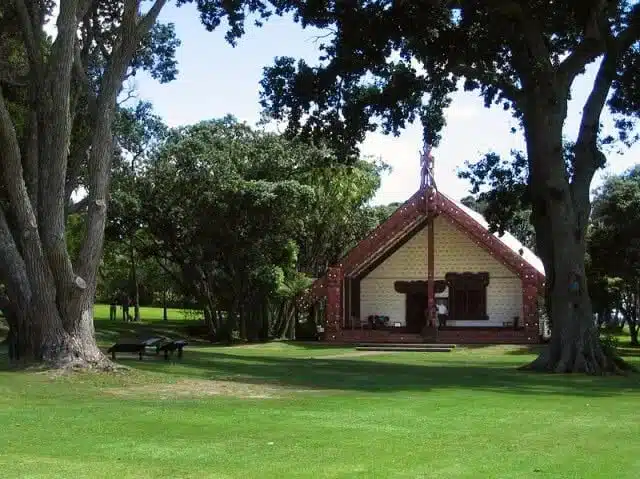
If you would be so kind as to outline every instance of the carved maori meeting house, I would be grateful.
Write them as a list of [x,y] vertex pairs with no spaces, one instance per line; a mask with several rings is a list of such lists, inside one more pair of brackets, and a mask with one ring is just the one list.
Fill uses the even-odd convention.
[[472,343],[535,343],[541,340],[543,328],[538,316],[538,302],[544,287],[544,269],[540,259],[507,232],[501,236],[489,232],[487,223],[482,216],[437,190],[433,174],[433,159],[429,148],[425,148],[421,161],[422,169],[420,189],[395,211],[389,219],[374,230],[313,284],[311,294],[324,310],[323,340],[337,342],[413,342]]

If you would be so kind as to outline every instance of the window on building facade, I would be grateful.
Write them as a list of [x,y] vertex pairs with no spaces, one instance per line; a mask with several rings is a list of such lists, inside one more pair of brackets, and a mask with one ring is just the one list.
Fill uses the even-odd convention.
[[449,319],[459,321],[470,321],[487,320],[488,318],[486,311],[487,299],[487,287],[489,283],[489,273],[447,273],[445,278],[449,287]]

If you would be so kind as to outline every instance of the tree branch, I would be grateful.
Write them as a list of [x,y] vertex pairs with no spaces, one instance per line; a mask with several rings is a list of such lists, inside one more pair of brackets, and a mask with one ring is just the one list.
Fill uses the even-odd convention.
[[36,111],[32,111],[28,114],[29,120],[23,162],[25,174],[25,180],[33,211],[37,211],[39,198],[38,194],[39,180],[38,155],[38,119]]
[[524,38],[527,47],[533,60],[544,63],[545,69],[551,69],[550,53],[545,41],[542,31],[538,21],[528,7],[522,3],[515,0],[485,0],[491,10],[513,20],[517,23]]
[[483,82],[487,81],[487,74],[494,78],[488,82],[502,91],[504,97],[515,103],[518,102],[522,95],[522,91],[506,77],[498,74],[490,74],[477,68],[466,65],[461,64],[452,66],[451,71],[457,76],[462,76],[468,79],[474,79]]
[[[610,88],[616,77],[618,64],[623,55],[640,37],[640,3],[635,10],[635,16],[625,31],[620,34],[610,46],[601,63],[595,78],[592,89],[585,103],[577,140],[577,144],[597,148],[597,142],[600,123],[600,116],[605,106]],[[598,165],[591,164],[588,171],[597,169]]]
[[42,62],[41,51],[39,47],[39,42],[35,32],[36,30],[27,7],[25,0],[14,0],[17,11],[20,21],[28,58],[35,75],[40,76],[42,68]]
[[5,103],[2,89],[0,86],[0,164],[4,179],[4,183],[10,204],[18,222],[22,235],[26,238],[32,238],[37,232],[37,224],[35,215],[31,205],[24,180],[20,148],[13,122]]
[[68,209],[68,213],[71,214],[76,214],[82,211],[87,208],[89,202],[87,196],[86,196],[79,201],[75,203],[71,203]]
[[93,6],[97,5],[97,4],[96,0],[79,0],[79,2],[77,8],[77,13],[76,15],[78,19],[84,18],[87,14],[91,8]]
[[[34,288],[38,286],[43,286],[42,281],[47,283],[51,280],[50,271],[45,260],[41,247],[36,217],[30,201],[24,178],[19,145],[12,119],[5,104],[2,90],[0,87],[0,171],[3,175],[5,188],[12,211],[17,223],[17,235],[11,238],[4,212],[2,210],[2,237],[8,252],[13,254],[15,248],[11,244],[16,241],[21,241],[24,270],[29,279],[35,279],[35,286],[28,280],[24,280],[24,284],[29,284]],[[38,299],[41,303],[48,304],[48,300],[54,301],[56,298],[48,298],[46,289]],[[19,261],[9,255],[6,259],[0,256],[0,260]]]
[[16,66],[6,61],[0,60],[0,84],[3,84],[14,87],[24,87],[28,86],[28,75],[22,74],[16,71]]
[[[86,71],[86,65],[83,60],[84,56],[81,48],[79,42],[76,43],[76,53],[74,56],[73,70],[76,77],[79,79],[80,89],[77,94],[78,97],[73,105],[77,105],[79,101],[79,97],[83,95],[86,97],[89,109],[89,116],[92,117],[97,107],[96,100],[96,95],[92,87],[91,81]],[[73,116],[72,123],[75,118],[76,113],[76,108],[72,108],[71,112]]]
[[[592,179],[598,168],[604,166],[606,159],[598,147],[598,136],[600,128],[600,118],[606,102],[610,88],[616,77],[618,64],[622,56],[640,37],[640,7],[636,6],[635,15],[626,30],[619,35],[615,41],[611,43],[607,52],[603,58],[595,78],[593,86],[584,107],[575,149],[574,173],[571,187],[574,198],[582,198],[584,204],[588,204],[589,188]],[[585,225],[589,211],[581,211],[582,221]]]
[[89,165],[88,193],[87,235],[82,245],[78,259],[78,271],[87,278],[91,287],[95,288],[97,269],[104,241],[104,232],[106,221],[107,200],[113,145],[112,126],[117,97],[125,77],[127,69],[142,38],[155,23],[160,12],[167,0],[156,0],[150,10],[138,21],[139,0],[126,0],[123,15],[121,37],[111,54],[100,87],[100,93],[97,101],[98,107],[92,137]]
[[157,20],[159,14],[162,9],[166,4],[166,0],[156,0],[153,5],[150,9],[140,20],[137,27],[137,33],[140,40],[144,35],[146,35],[151,28]]
[[[93,34],[93,39],[98,47],[102,55],[105,62],[109,62],[111,54],[106,48],[101,38],[100,31],[100,22],[97,10],[94,10],[92,14],[91,30]],[[86,46],[89,47],[89,44]]]
[[18,306],[22,304],[28,304],[31,294],[25,263],[19,252],[18,247],[12,235],[4,212],[0,204],[0,281],[7,286],[9,297],[14,299]]
[[[66,208],[65,187],[72,128],[72,79],[78,27],[78,0],[60,0],[59,4],[60,8],[56,23],[57,35],[52,47],[47,66],[47,74],[43,90],[38,97],[38,106],[41,126],[46,123],[48,130],[41,140],[38,217],[39,231],[43,249],[55,283],[58,295],[69,298],[79,295],[86,287],[86,281],[74,273],[65,238],[66,222]],[[72,311],[63,311],[63,317],[73,317]]]
[[593,0],[592,6],[587,23],[584,27],[583,39],[559,66],[558,70],[559,74],[565,78],[567,88],[569,89],[575,78],[587,65],[595,60],[599,56],[605,52],[608,40],[612,38],[606,15],[607,0]]

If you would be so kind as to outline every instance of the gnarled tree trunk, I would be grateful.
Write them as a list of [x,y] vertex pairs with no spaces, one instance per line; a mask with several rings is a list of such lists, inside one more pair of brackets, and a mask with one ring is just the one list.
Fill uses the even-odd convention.
[[[166,0],[156,0],[146,14],[140,15],[140,0],[127,0],[124,4],[118,34],[96,86],[92,84],[91,67],[84,53],[92,43],[101,39],[86,36],[91,29],[79,27],[96,3],[76,0],[59,1],[56,38],[45,52],[43,33],[44,16],[34,15],[26,2],[14,2],[20,23],[29,65],[28,91],[31,102],[26,142],[18,137],[15,120],[10,113],[0,85],[0,176],[6,197],[0,199],[0,281],[5,284],[11,312],[11,332],[13,357],[28,362],[41,362],[51,367],[111,367],[95,342],[92,310],[96,288],[98,266],[102,254],[113,141],[111,129],[117,97],[134,54],[144,36],[155,22]],[[65,239],[70,151],[76,151],[72,146],[72,127],[81,97],[91,112],[86,143],[77,148],[86,156],[87,168],[86,184],[87,200],[86,235],[77,260],[72,262]],[[84,33],[83,44],[78,35]]]
[[561,373],[572,372],[599,374],[619,371],[618,362],[612,353],[601,346],[598,328],[593,316],[585,272],[585,237],[590,208],[589,189],[595,168],[595,158],[587,156],[597,151],[576,148],[576,157],[573,163],[574,170],[570,179],[565,163],[562,140],[563,125],[566,115],[566,90],[550,82],[539,81],[540,87],[534,96],[529,98],[525,114],[527,150],[529,157],[530,191],[533,202],[533,220],[536,232],[538,252],[545,266],[547,295],[547,307],[552,326],[551,339],[544,351],[528,368],[536,370]]
[[[28,309],[16,317],[18,324],[14,346],[14,360],[30,362],[35,361],[45,363],[48,367],[59,368],[66,368],[73,367],[107,369],[111,368],[111,364],[99,349],[95,341],[93,320],[92,305],[88,304],[79,315],[72,317],[61,317],[55,306],[45,311],[39,311]],[[34,315],[38,315],[38,322],[34,321]]]

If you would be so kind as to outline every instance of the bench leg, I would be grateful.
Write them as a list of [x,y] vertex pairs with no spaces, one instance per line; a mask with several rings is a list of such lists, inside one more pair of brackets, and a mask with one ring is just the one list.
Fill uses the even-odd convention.
[[143,358],[143,356],[144,352],[142,351],[140,351],[139,354],[139,360],[142,360]]
[[178,349],[178,358],[182,358],[183,354],[183,349],[184,348],[180,347]]
[[111,355],[112,359],[112,360],[116,360],[116,355],[115,351],[112,351]]
[[167,360],[169,359],[169,352],[170,351],[166,350],[164,352],[164,359]]

